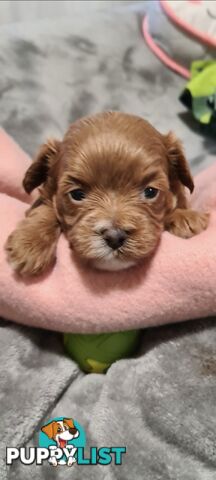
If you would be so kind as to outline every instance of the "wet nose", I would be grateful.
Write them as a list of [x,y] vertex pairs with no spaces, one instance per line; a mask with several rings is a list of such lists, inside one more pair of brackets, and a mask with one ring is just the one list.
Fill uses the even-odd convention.
[[105,231],[103,235],[104,239],[109,247],[113,249],[114,250],[116,250],[121,247],[124,243],[127,237],[127,235],[125,231],[121,229],[117,228],[110,228]]

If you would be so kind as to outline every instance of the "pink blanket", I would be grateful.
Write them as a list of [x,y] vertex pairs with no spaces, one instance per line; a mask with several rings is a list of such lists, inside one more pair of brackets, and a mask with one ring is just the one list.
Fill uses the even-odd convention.
[[27,207],[26,202],[31,200],[23,191],[21,186],[23,175],[29,164],[30,159],[3,130],[0,130],[0,222],[1,226],[0,241],[0,316],[27,325],[68,332],[82,332],[89,333],[133,329],[212,315],[216,312],[216,163],[196,178],[196,186],[193,202],[194,206],[211,208],[211,218],[209,228],[198,236],[188,240],[181,239],[164,232],[159,248],[151,263],[125,271],[114,273],[95,271],[78,266],[72,258],[65,238],[61,236],[58,247],[56,265],[49,274],[36,280],[24,281],[15,276],[6,260],[3,247],[7,237],[22,217]]

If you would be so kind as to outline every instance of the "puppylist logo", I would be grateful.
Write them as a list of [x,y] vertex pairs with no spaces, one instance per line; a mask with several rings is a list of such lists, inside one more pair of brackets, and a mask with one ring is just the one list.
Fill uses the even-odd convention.
[[30,465],[34,463],[37,465],[41,465],[46,462],[55,467],[63,465],[70,467],[74,465],[108,465],[113,462],[116,465],[121,465],[123,460],[123,456],[126,452],[126,446],[112,447],[91,447],[86,454],[86,436],[83,427],[77,422],[71,418],[61,417],[55,417],[42,427],[39,434],[39,446],[26,448],[6,447],[6,464],[11,466],[14,462],[19,461],[24,465]]

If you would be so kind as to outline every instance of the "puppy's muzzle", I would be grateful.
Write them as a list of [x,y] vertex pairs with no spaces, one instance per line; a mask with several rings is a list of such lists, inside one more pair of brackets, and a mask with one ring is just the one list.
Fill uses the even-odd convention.
[[103,233],[103,237],[106,243],[112,250],[116,250],[120,248],[125,242],[127,237],[127,233],[123,230],[118,228],[112,228],[105,230]]

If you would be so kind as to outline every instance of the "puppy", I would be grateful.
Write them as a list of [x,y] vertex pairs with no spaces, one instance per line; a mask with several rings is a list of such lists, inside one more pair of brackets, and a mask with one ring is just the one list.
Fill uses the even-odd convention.
[[[73,420],[64,418],[62,421],[53,421],[46,425],[41,428],[41,431],[47,435],[49,439],[51,439],[55,441],[58,448],[65,449],[68,445],[68,441],[78,437],[79,436],[79,432],[74,425]],[[71,449],[70,455],[68,459],[67,464],[69,466],[76,462],[74,455],[77,449],[77,448],[72,446]],[[50,456],[49,462],[54,466],[58,466],[57,458],[54,456]],[[50,449],[55,449],[55,447],[51,446]]]
[[15,271],[22,275],[29,276],[36,275],[43,272],[54,263],[57,243],[61,230],[66,236],[70,246],[79,258],[96,268],[108,270],[121,270],[132,266],[153,254],[164,230],[186,239],[198,234],[208,226],[208,214],[195,211],[188,207],[185,187],[192,193],[194,186],[192,177],[180,143],[173,133],[162,135],[144,119],[131,115],[118,112],[106,112],[79,120],[72,124],[62,141],[52,140],[42,146],[35,160],[26,173],[23,183],[26,192],[30,193],[39,186],[38,199],[16,229],[9,237],[6,244],[8,259]]

